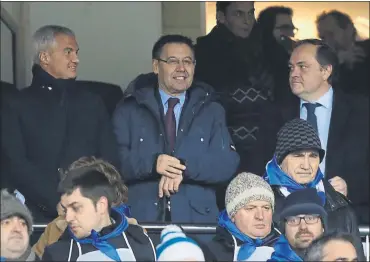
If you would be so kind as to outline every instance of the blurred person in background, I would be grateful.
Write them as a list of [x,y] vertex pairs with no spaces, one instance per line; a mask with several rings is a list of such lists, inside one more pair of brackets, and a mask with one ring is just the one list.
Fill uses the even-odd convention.
[[321,13],[317,18],[316,22],[318,34],[320,38],[331,46],[337,53],[339,60],[340,67],[339,68],[340,73],[338,81],[338,84],[341,89],[347,93],[354,93],[369,96],[370,84],[369,74],[370,66],[370,40],[356,41],[357,31],[351,18],[348,14],[335,10]]

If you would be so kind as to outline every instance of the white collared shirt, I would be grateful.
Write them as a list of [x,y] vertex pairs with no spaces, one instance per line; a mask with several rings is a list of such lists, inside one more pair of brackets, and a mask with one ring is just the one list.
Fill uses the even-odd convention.
[[[327,152],[327,145],[329,130],[332,111],[333,95],[333,89],[331,86],[328,91],[316,101],[310,103],[320,103],[322,106],[316,108],[315,113],[317,120],[317,124],[319,136],[321,143],[322,148]],[[307,120],[307,110],[303,103],[308,103],[310,102],[300,99],[300,118],[306,120]],[[326,154],[324,158],[320,164],[320,168],[325,177],[325,168]]]

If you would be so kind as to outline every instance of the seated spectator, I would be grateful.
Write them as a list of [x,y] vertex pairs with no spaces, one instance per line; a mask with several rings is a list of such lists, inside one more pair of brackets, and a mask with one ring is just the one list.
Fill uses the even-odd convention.
[[33,221],[31,213],[25,205],[17,198],[9,193],[6,189],[1,189],[1,256],[0,261],[35,261],[39,260],[29,245],[30,236],[32,233]]
[[300,119],[293,119],[284,125],[277,134],[277,142],[274,157],[266,166],[265,180],[272,186],[275,196],[276,203],[274,217],[274,222],[279,222],[279,218],[285,198],[293,192],[307,188],[315,188],[323,202],[324,208],[328,214],[328,230],[341,230],[352,234],[355,239],[358,253],[363,253],[363,249],[357,223],[357,219],[348,199],[343,195],[335,190],[331,184],[323,177],[319,165],[324,156],[325,152],[321,147],[321,143],[316,131],[307,121]]
[[249,173],[243,172],[236,176],[227,187],[225,199],[226,210],[222,211],[219,216],[218,226],[216,229],[216,236],[204,249],[206,253],[207,260],[220,261],[267,261],[274,250],[273,246],[280,234],[272,225],[272,216],[274,208],[274,195],[270,186],[259,176]]
[[324,234],[320,237],[315,240],[308,248],[305,257],[304,261],[359,261],[358,256],[356,250],[354,246],[354,240],[352,235],[346,233],[340,232],[334,232]]
[[47,261],[86,261],[90,260],[99,261],[145,261],[154,261],[156,256],[154,247],[151,240],[140,226],[129,224],[121,206],[116,207],[112,207],[112,203],[116,200],[116,191],[107,178],[102,172],[91,166],[87,166],[70,170],[58,186],[58,191],[61,195],[61,206],[64,210],[68,227],[67,231],[70,235],[71,239],[61,239],[57,242],[45,248],[42,260]]
[[[120,174],[114,166],[104,160],[93,157],[82,157],[76,161],[71,164],[68,171],[74,170],[80,168],[89,167],[102,173],[106,176],[110,183],[114,188],[116,192],[116,197],[111,206],[117,206],[126,207],[127,211],[129,211],[126,205],[128,197],[127,189],[126,185],[122,182]],[[41,236],[38,241],[33,247],[34,252],[40,257],[42,257],[45,247],[54,243],[58,241],[64,233],[67,227],[67,223],[65,219],[65,214],[59,202],[57,209],[59,216],[50,223],[47,226],[44,232]],[[127,218],[129,224],[137,224],[136,219],[132,218]],[[125,213],[125,215],[128,216],[129,212]],[[69,237],[68,233],[66,237]]]
[[205,261],[203,252],[197,243],[192,239],[187,237],[183,232],[179,226],[173,225],[169,225],[162,230],[161,235],[161,243],[157,247],[157,261]]
[[280,216],[280,227],[284,233],[279,238],[274,247],[275,250],[271,257],[271,261],[302,261],[305,251],[312,241],[321,236],[327,226],[327,214],[323,207],[321,199],[313,188],[309,188],[307,189],[299,190],[292,193],[284,200],[283,207]]

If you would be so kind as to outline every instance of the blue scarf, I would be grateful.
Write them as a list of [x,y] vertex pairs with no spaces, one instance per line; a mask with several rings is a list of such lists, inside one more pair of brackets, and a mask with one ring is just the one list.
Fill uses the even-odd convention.
[[121,204],[121,205],[115,207],[119,212],[124,214],[127,217],[131,217],[131,212],[130,207],[125,204]]
[[[288,192],[295,192],[295,191],[307,188],[316,188],[317,184],[323,179],[323,175],[320,169],[318,169],[315,179],[311,182],[304,186],[300,184],[295,181],[285,173],[283,172],[277,163],[275,155],[272,160],[268,162],[266,167],[266,171],[263,177],[271,186],[275,185],[285,187],[287,188]],[[322,200],[324,206],[326,199],[325,192],[319,191],[317,193]]]
[[237,261],[242,261],[247,259],[253,254],[257,247],[265,245],[262,239],[253,239],[242,233],[230,219],[227,214],[226,210],[224,210],[219,214],[218,221],[218,225],[226,229],[235,237],[242,241],[243,243],[241,247],[237,256]]
[[0,257],[0,261],[6,261],[6,258],[4,257]]
[[99,236],[99,233],[94,230],[91,231],[91,235],[89,237],[82,239],[77,239],[71,231],[69,228],[69,231],[71,235],[71,236],[75,241],[80,243],[81,244],[91,244],[96,248],[109,257],[115,261],[121,261],[121,260],[115,247],[114,247],[107,242],[108,239],[116,237],[122,234],[128,227],[128,222],[120,207],[114,207],[116,208],[112,208],[112,212],[114,212],[118,213],[121,219],[121,223],[118,225],[116,227],[112,232],[108,234],[103,236]]
[[275,243],[274,248],[275,251],[273,252],[271,257],[268,261],[303,261],[302,258],[297,255],[291,248],[288,241],[287,240],[284,235],[280,235],[280,236],[277,242]]

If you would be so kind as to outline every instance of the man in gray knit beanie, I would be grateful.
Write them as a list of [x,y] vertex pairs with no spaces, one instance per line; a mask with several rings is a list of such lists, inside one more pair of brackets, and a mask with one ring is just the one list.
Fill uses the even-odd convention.
[[208,245],[206,251],[206,260],[221,261],[267,261],[274,250],[273,246],[280,234],[273,226],[272,221],[272,217],[275,203],[273,191],[267,182],[255,174],[243,172],[239,174],[231,181],[226,190],[225,203],[226,209],[220,213],[216,230],[216,236]]
[[6,189],[2,189],[1,192],[1,261],[34,261],[37,259],[34,253],[29,246],[29,242],[32,231],[33,222],[31,214],[26,206],[18,199],[14,195],[9,193]]

